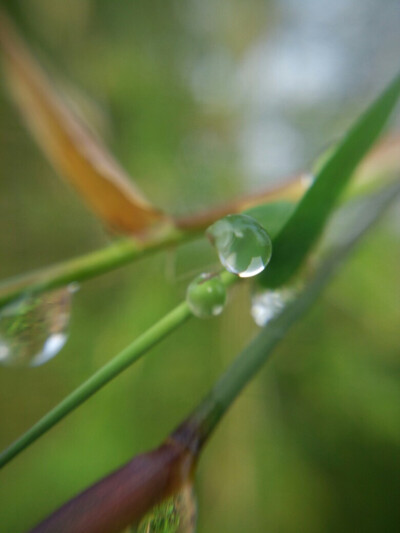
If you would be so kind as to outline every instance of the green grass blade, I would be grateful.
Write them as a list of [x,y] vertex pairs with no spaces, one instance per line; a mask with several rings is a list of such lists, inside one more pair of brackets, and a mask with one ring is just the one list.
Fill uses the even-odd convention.
[[[165,494],[182,487],[193,473],[197,457],[204,444],[232,403],[269,357],[276,344],[284,337],[289,328],[301,318],[315,300],[340,265],[363,235],[400,193],[400,183],[395,186],[385,190],[368,201],[348,233],[320,266],[310,284],[278,317],[271,321],[230,366],[217,382],[208,395],[192,413],[167,439],[163,445],[152,451],[142,454],[85,490],[65,504],[32,530],[37,533],[61,531],[81,531],[83,522],[85,532],[105,532],[118,531],[129,522],[139,521],[149,508],[165,498]],[[228,276],[225,281],[230,284],[234,277]]]
[[293,302],[286,307],[283,312],[265,326],[257,337],[243,350],[217,382],[210,392],[184,423],[175,431],[177,435],[190,435],[197,448],[203,445],[234,401],[249,382],[257,373],[268,359],[276,346],[285,336],[291,327],[301,319],[315,301],[341,265],[353,250],[355,246],[368,230],[380,217],[396,198],[400,198],[400,183],[396,184],[364,200],[357,210],[349,230],[331,249],[317,269],[311,281]]
[[356,167],[369,150],[378,137],[395,106],[400,94],[400,74],[388,87],[371,105],[350,130],[333,154],[323,166],[316,177],[315,181],[299,203],[293,214],[275,239],[273,255],[268,269],[260,276],[260,280],[263,285],[274,287],[284,284],[298,269],[302,264],[311,248],[320,234],[338,199]]
[[185,322],[192,315],[185,301],[157,322],[122,351],[72,392],[7,448],[0,453],[0,469],[71,412],[87,400],[104,386],[135,362],[169,334]]

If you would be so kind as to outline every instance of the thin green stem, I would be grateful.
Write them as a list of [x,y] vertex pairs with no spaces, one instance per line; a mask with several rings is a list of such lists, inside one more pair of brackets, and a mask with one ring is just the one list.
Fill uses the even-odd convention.
[[288,331],[297,320],[302,317],[314,302],[340,266],[366,232],[379,218],[390,204],[400,196],[400,183],[388,188],[372,199],[365,201],[363,211],[349,228],[347,234],[343,236],[342,242],[332,250],[318,268],[312,280],[293,302],[286,307],[283,312],[265,326],[261,332],[244,350],[235,360],[217,382],[210,392],[184,423],[175,431],[174,436],[179,439],[183,438],[198,452],[241,391],[257,373],[268,359],[276,345],[283,339]]
[[2,467],[67,415],[142,356],[165,337],[188,319],[192,315],[185,301],[183,302],[150,328],[92,376],[83,383],[5,450],[0,455],[0,468]]
[[[278,199],[274,197],[274,191],[269,190],[256,196],[245,198],[199,215],[195,215],[177,220],[177,228],[173,227],[162,233],[151,237],[144,241],[133,238],[123,238],[103,249],[48,267],[13,278],[9,278],[0,283],[0,308],[28,292],[32,295],[41,293],[61,287],[73,282],[81,282],[98,276],[116,269],[150,254],[170,246],[178,245],[201,236],[208,225],[228,213],[239,212],[243,209],[256,205],[268,200],[272,201]],[[369,185],[368,193],[374,187],[382,188],[382,182],[375,182]],[[356,189],[351,197],[363,192]],[[288,185],[296,185],[297,179]],[[383,182],[383,186],[387,184],[388,179]]]
[[[188,319],[192,314],[185,300],[140,336],[127,347],[76,389],[19,438],[0,454],[0,469],[11,460],[67,415],[88,399],[96,392],[140,358],[154,346]],[[237,281],[238,277],[223,270],[221,274],[221,280],[227,288]]]
[[7,280],[0,284],[0,308],[28,291],[31,294],[37,294],[64,286],[72,282],[80,282],[113,270],[128,263],[161,249],[173,245],[180,244],[199,235],[199,233],[172,229],[167,232],[144,241],[127,238],[122,239],[104,249],[93,252],[38,271]]

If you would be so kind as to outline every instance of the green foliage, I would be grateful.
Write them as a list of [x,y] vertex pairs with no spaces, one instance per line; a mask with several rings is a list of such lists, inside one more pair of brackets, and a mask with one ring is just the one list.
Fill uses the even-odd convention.
[[340,236],[335,246],[331,247],[329,253],[318,266],[312,278],[301,293],[287,304],[281,312],[263,328],[260,334],[246,347],[216,384],[210,393],[194,412],[193,418],[200,426],[206,438],[214,429],[216,425],[225,414],[227,410],[243,389],[257,373],[272,353],[276,346],[286,335],[290,329],[310,308],[337,270],[369,228],[379,219],[388,207],[400,194],[400,184],[396,184],[365,200],[361,203],[347,232]]
[[[287,533],[391,530],[400,518],[388,495],[398,492],[399,415],[398,372],[398,299],[396,294],[398,238],[381,230],[328,294],[330,305],[320,304],[317,312],[303,322],[280,349],[280,357],[248,392],[219,432],[203,462],[199,485],[201,516],[200,531],[280,531]],[[221,367],[254,331],[247,317],[248,298],[240,291],[218,323],[194,321],[135,369],[119,379],[2,472],[0,513],[5,530],[22,531],[109,469],[163,437],[220,373]],[[157,2],[156,25],[162,36],[154,51],[154,18],[144,9],[135,6],[135,16],[127,15],[128,7],[114,9],[99,1],[96,28],[78,24],[75,47],[85,50],[85,61],[67,45],[59,48],[60,57],[76,74],[78,68],[94,94],[104,86],[115,116],[120,116],[118,153],[159,199],[178,209],[183,197],[189,206],[223,196],[234,186],[235,164],[230,156],[213,158],[212,171],[205,168],[203,151],[186,153],[188,124],[212,123],[216,130],[227,131],[227,122],[216,113],[202,116],[182,88],[173,61],[181,47],[172,48],[180,23],[172,19],[163,2]],[[4,425],[0,436],[3,447],[22,432],[140,333],[176,303],[178,289],[165,283],[161,258],[147,258],[144,264],[87,285],[75,302],[72,337],[61,357],[36,373],[2,373],[0,379]],[[11,215],[12,231],[1,232],[2,247],[10,249],[0,263],[4,275],[76,254],[77,236],[87,232],[79,244],[82,250],[107,242],[98,229],[50,177],[48,167],[40,162],[15,124],[15,117],[1,101],[5,129],[13,132],[1,155],[5,174],[16,178],[1,182],[3,205],[0,217],[6,229]],[[245,211],[267,229],[274,242],[274,257],[264,280],[267,285],[279,285],[296,271],[308,255],[352,171],[386,119],[400,84],[396,83],[340,145],[318,175],[316,182],[299,205],[278,202]],[[95,252],[80,268],[83,280],[126,263],[142,254],[130,239],[102,255],[102,271]],[[41,7],[50,32],[48,49],[61,42],[56,28],[75,28],[74,21],[88,16],[80,3],[65,4],[68,24],[63,24],[48,1],[49,13]],[[321,279],[295,303],[296,319],[317,295],[341,258],[336,249]],[[152,513],[152,525],[165,533],[177,525],[171,503],[166,503],[163,519]],[[373,219],[397,191],[393,189],[378,199],[369,199],[362,211]],[[243,364],[254,351],[260,354],[272,341],[271,330],[265,330],[241,360]],[[75,279],[70,270],[56,271],[46,288],[54,288]],[[273,332],[279,339],[294,317],[286,315]],[[235,365],[238,390],[243,386],[243,367]],[[200,265],[204,258],[197,251],[190,260]],[[14,513],[16,502],[23,501],[24,513]],[[49,280],[36,278],[39,293]],[[24,216],[12,218],[15,204]],[[188,186],[187,176],[203,177]],[[98,62],[99,42],[106,53]],[[182,145],[185,159],[175,155]],[[179,251],[183,258],[193,252]],[[52,426],[44,424],[38,434]],[[26,180],[26,166],[32,180]],[[157,389],[157,399],[149,400]]]

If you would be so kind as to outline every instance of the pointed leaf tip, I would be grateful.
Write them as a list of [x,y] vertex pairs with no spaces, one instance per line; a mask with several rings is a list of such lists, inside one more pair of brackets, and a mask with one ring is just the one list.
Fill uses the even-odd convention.
[[261,283],[270,287],[277,287],[287,282],[298,270],[306,259],[311,248],[321,233],[327,220],[333,211],[337,201],[350,179],[355,169],[373,145],[384,127],[400,96],[400,73],[394,79],[358,120],[349,131],[337,148],[318,173],[313,184],[302,198],[294,212],[278,234],[274,242],[274,252],[269,267],[260,277]]

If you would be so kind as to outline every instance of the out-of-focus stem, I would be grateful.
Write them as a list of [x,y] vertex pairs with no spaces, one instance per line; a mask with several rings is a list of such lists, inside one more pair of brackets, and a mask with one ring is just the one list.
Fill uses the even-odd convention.
[[359,220],[348,231],[341,242],[326,258],[318,268],[312,280],[300,295],[280,314],[265,326],[261,332],[241,353],[217,382],[210,392],[184,423],[180,425],[172,436],[190,444],[194,453],[198,454],[201,448],[244,387],[249,383],[268,359],[276,345],[283,339],[290,328],[311,306],[343,262],[368,230],[379,218],[390,204],[400,196],[400,183],[396,184],[377,194],[374,198],[366,200],[364,211]]
[[[322,264],[310,284],[283,313],[265,327],[261,333],[239,356],[217,382],[209,394],[192,413],[167,439],[162,446],[153,451],[137,456],[130,462],[93,485],[68,502],[33,529],[32,533],[52,533],[56,531],[63,533],[108,533],[120,531],[130,523],[136,524],[151,507],[178,490],[192,477],[198,458],[203,446],[233,402],[266,361],[277,343],[283,338],[289,329],[310,307],[340,265],[363,235],[400,193],[400,184],[385,191],[366,205],[363,216]],[[186,316],[187,306],[183,304],[163,320],[168,322],[174,314]],[[236,278],[227,273],[223,275],[224,284],[231,284]]]
[[[180,245],[187,241],[200,237],[208,226],[225,215],[240,212],[251,207],[264,203],[283,200],[298,201],[307,189],[308,185],[304,172],[287,180],[284,184],[266,189],[189,216],[175,218],[173,226],[159,233],[151,234],[140,239],[134,238],[123,238],[103,249],[27,274],[6,280],[0,284],[0,308],[27,292],[31,294],[39,294],[49,290],[61,287],[74,281],[81,282],[111,271],[145,256],[170,246]],[[375,189],[383,188],[393,175],[397,177],[400,166],[400,134],[394,134],[383,139],[366,158],[355,178],[351,196],[362,193],[366,187],[370,194]]]
[[[153,347],[187,320],[192,314],[185,300],[145,332],[70,394],[18,439],[0,454],[0,468],[6,464],[61,420],[114,378],[144,355]],[[221,273],[221,281],[228,287],[240,278],[225,271]]]
[[92,376],[83,383],[5,450],[0,455],[0,468],[2,467],[67,415],[142,356],[165,337],[186,321],[192,315],[187,305],[184,301],[156,323]]
[[142,240],[131,238],[123,238],[105,248],[28,274],[9,279],[0,284],[0,307],[26,293],[33,294],[39,294],[43,292],[64,286],[72,282],[82,282],[118,268],[164,248],[179,244],[196,236],[195,232],[183,232],[172,228],[167,232]]

